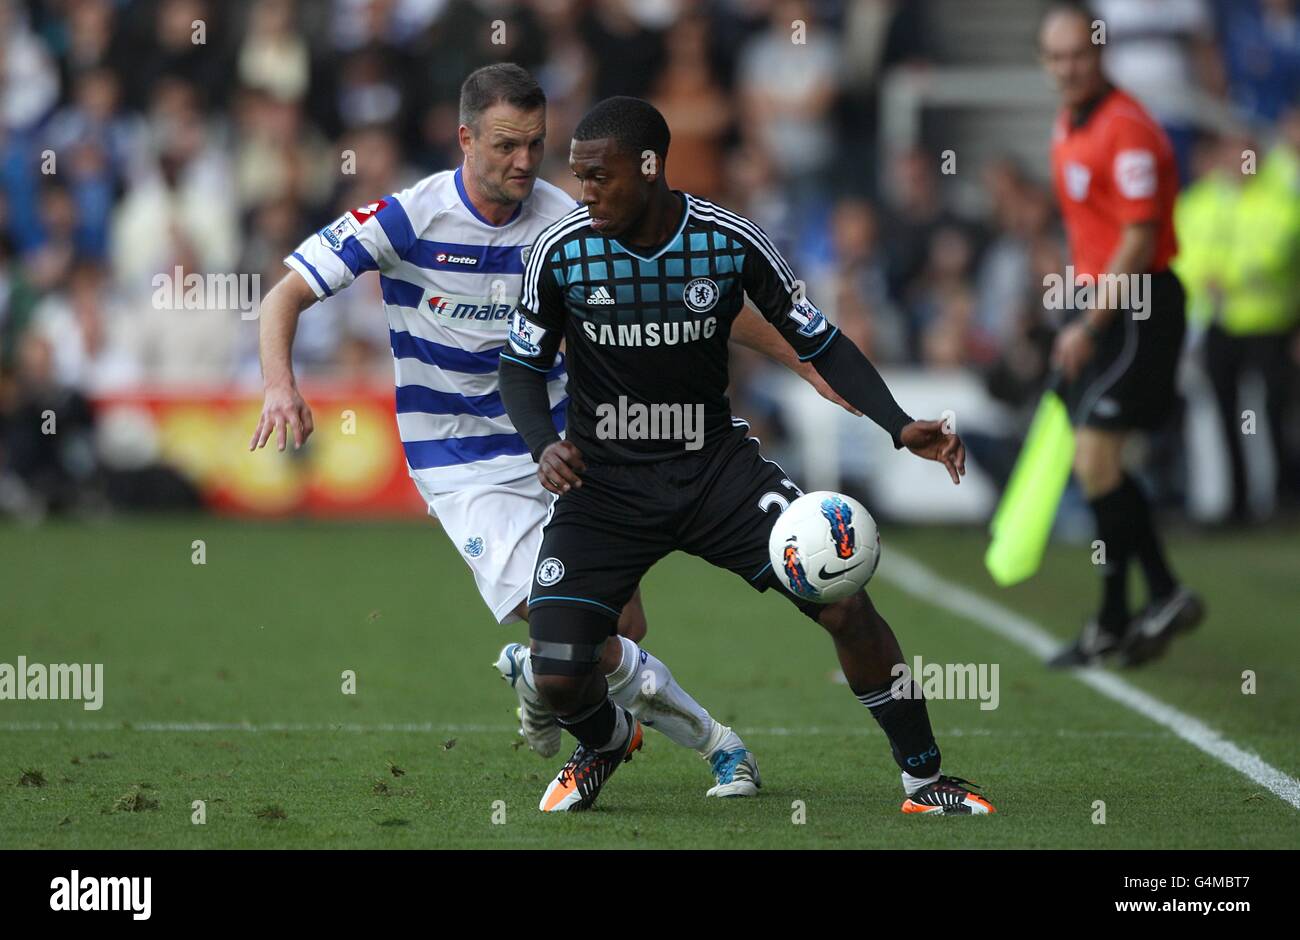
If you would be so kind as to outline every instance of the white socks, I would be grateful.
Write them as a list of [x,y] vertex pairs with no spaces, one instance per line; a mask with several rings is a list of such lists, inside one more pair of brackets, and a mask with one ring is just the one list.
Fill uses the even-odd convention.
[[625,637],[613,636],[608,642],[620,642],[623,654],[619,667],[607,676],[610,697],[618,704],[626,708],[645,725],[659,731],[676,743],[706,755],[712,745],[717,722],[674,679],[671,672],[663,662]]
[[935,782],[939,779],[941,774],[937,773],[930,777],[916,777],[904,771],[901,774],[903,787],[907,795],[910,796],[923,787]]

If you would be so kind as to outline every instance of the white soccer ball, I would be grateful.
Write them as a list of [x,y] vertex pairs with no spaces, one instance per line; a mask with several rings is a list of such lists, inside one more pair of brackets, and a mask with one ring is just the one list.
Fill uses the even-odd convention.
[[859,502],[843,494],[819,490],[797,497],[776,520],[769,537],[769,554],[773,569],[786,587],[797,596],[816,603],[828,604],[847,598],[864,587],[876,571],[880,554],[879,532],[875,521]]

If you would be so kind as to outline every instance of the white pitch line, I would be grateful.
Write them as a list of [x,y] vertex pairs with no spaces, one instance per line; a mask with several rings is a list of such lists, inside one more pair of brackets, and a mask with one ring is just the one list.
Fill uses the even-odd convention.
[[[0,732],[113,732],[118,731],[190,733],[324,733],[328,732],[367,733],[383,732],[433,734],[492,734],[509,735],[518,731],[517,726],[501,725],[415,723],[329,723],[146,721],[135,722],[87,721],[0,722]],[[984,728],[947,728],[935,732],[939,737],[1104,737],[1151,738],[1168,736],[1165,731],[1108,730],[1089,731],[1061,728],[1050,730],[996,730]],[[879,730],[865,723],[851,726],[741,727],[746,736],[763,737],[829,736],[856,737],[882,734]]]
[[[1200,720],[1161,701],[1113,673],[1095,669],[1077,669],[1070,671],[1074,677],[1102,695],[1125,706],[1167,729],[1178,737],[1261,785],[1295,808],[1300,810],[1300,782],[1264,761],[1259,756],[1246,751]],[[891,550],[884,558],[879,574],[913,596],[962,618],[974,622],[1042,659],[1060,647],[1060,641],[1034,622],[981,595],[953,583],[906,554]]]

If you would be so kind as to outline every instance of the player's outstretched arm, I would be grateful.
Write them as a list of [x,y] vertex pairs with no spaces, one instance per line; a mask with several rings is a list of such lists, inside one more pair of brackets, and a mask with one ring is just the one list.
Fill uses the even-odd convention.
[[250,451],[263,447],[274,434],[278,435],[278,449],[282,451],[286,448],[287,431],[292,430],[295,446],[300,448],[314,430],[311,410],[300,394],[293,374],[291,352],[299,315],[317,301],[316,294],[299,273],[290,270],[263,299],[259,312],[259,334],[260,356],[265,388],[264,405],[250,444]]
[[949,433],[943,422],[935,420],[914,421],[897,403],[878,371],[847,336],[836,334],[812,361],[829,386],[873,421],[889,432],[897,447],[905,447],[917,456],[943,463],[955,485],[965,473],[965,449],[956,433]]
[[862,416],[862,412],[852,406],[832,390],[810,362],[800,362],[792,347],[787,343],[778,330],[747,305],[734,320],[730,335],[730,339],[741,345],[754,350],[795,373],[806,381],[823,397],[857,416]]

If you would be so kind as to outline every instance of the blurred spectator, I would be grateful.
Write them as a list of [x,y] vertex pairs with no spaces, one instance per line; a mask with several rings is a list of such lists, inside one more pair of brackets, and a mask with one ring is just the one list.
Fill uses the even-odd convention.
[[934,233],[943,227],[961,227],[961,219],[944,203],[938,177],[938,156],[918,149],[897,154],[890,168],[889,202],[886,207],[885,228],[891,234],[887,242],[889,287],[891,296],[898,302],[905,303],[922,275],[928,258]]
[[668,36],[668,60],[654,87],[651,99],[662,113],[671,130],[671,175],[673,187],[713,199],[721,198],[723,187],[723,143],[730,128],[731,116],[730,102],[712,74],[709,56],[709,22],[703,16],[685,16],[673,26]]
[[80,252],[98,258],[107,257],[110,218],[113,205],[126,186],[133,162],[139,156],[143,133],[142,122],[122,114],[119,109],[119,85],[116,75],[105,67],[83,71],[76,79],[73,101],[53,116],[45,131],[47,153],[53,154],[55,171],[66,175],[77,210],[76,246]]
[[1300,95],[1300,17],[1294,0],[1221,0],[1218,4],[1218,20],[1225,66],[1233,100],[1247,114],[1257,120],[1272,122],[1278,119],[1284,109]]
[[447,8],[449,0],[333,0],[333,39],[335,47],[342,51],[351,51],[375,42],[381,42],[399,45],[410,42]]
[[15,386],[10,400],[0,404],[0,509],[28,518],[39,518],[49,511],[59,512],[76,508],[91,496],[89,486],[96,473],[92,437],[92,413],[86,397],[57,380],[52,342],[39,331],[26,332],[19,345]]
[[814,16],[812,6],[802,0],[778,0],[773,5],[767,30],[750,41],[743,49],[738,64],[737,81],[741,107],[743,133],[754,146],[763,148],[779,172],[783,184],[791,190],[799,201],[824,191],[826,181],[819,176],[834,157],[834,127],[831,113],[836,100],[841,62],[838,47],[827,28]]
[[976,321],[983,332],[1004,349],[1022,334],[1035,308],[1041,304],[1042,282],[1031,277],[1031,255],[1035,239],[1049,237],[1053,214],[1051,193],[1027,177],[1020,166],[1008,157],[991,162],[983,171],[983,180],[992,208],[993,232],[978,264]]
[[155,94],[154,120],[157,150],[148,173],[131,189],[114,213],[112,228],[112,265],[126,303],[145,311],[142,348],[144,376],[164,382],[201,382],[225,379],[231,370],[237,314],[211,307],[206,290],[199,309],[177,309],[175,283],[190,275],[233,273],[240,237],[235,197],[226,158],[212,140],[192,95],[185,84],[166,85]]
[[906,326],[900,313],[889,298],[877,216],[871,203],[859,197],[845,197],[835,204],[831,217],[831,253],[824,268],[812,265],[809,277],[810,293],[828,316],[874,361],[884,364],[905,361],[907,357]]
[[857,0],[846,5],[842,34],[841,97],[837,121],[839,141],[837,171],[866,191],[873,191],[880,172],[877,166],[880,82],[884,73],[895,68],[923,68],[929,57],[928,42],[934,33],[927,22],[924,5],[904,0]]
[[203,0],[145,0],[132,5],[132,23],[143,32],[139,40],[142,46],[133,56],[128,73],[128,97],[134,107],[142,110],[155,99],[156,88],[164,78],[183,82],[196,92],[204,108],[224,107],[232,84],[229,79],[232,69],[223,31],[225,6]]
[[[1213,159],[1206,157],[1206,172],[1179,199],[1175,218],[1181,250],[1174,267],[1188,287],[1190,321],[1204,333],[1203,358],[1219,404],[1224,442],[1230,457],[1233,478],[1231,518],[1239,523],[1249,521],[1251,514],[1244,450],[1249,441],[1267,435],[1277,470],[1279,494],[1285,502],[1294,503],[1298,492],[1297,463],[1287,440],[1287,417],[1295,371],[1293,336],[1300,319],[1300,121],[1300,109],[1286,115],[1284,137],[1254,173],[1243,172],[1243,154],[1253,149],[1248,137],[1230,136],[1218,141]],[[1258,375],[1264,385],[1267,422],[1242,412],[1241,379],[1250,372]]]
[[95,262],[81,262],[74,267],[66,287],[47,295],[34,311],[32,329],[48,341],[51,349],[54,378],[57,383],[90,396],[123,389],[138,383],[141,377],[136,320],[117,304],[105,269]]
[[761,146],[751,145],[737,148],[729,156],[726,163],[726,175],[727,192],[722,200],[723,204],[753,220],[768,232],[779,250],[793,257],[798,246],[794,236],[795,224],[795,202],[788,189],[782,185],[770,154]]
[[58,72],[47,49],[31,30],[25,11],[17,0],[0,0],[0,126],[12,131],[22,131],[30,129],[49,113],[57,101],[59,93]]
[[239,210],[247,211],[269,200],[289,197],[314,207],[324,206],[328,201],[342,165],[342,154],[308,123],[297,101],[279,98],[259,90],[247,90],[238,97],[236,106],[237,130],[233,159]]
[[115,6],[113,0],[68,0],[67,12],[66,46],[63,51],[62,62],[66,84],[71,84],[83,73],[94,70],[107,69],[116,75],[130,67],[129,52],[123,48],[122,35],[117,29]]
[[617,95],[644,97],[649,93],[653,77],[661,70],[665,56],[663,35],[638,19],[636,0],[594,0],[578,24],[578,31],[594,58],[593,99],[598,100]]
[[310,54],[308,46],[297,25],[294,0],[263,0],[253,7],[247,31],[237,56],[237,75],[245,87],[262,90],[278,102],[299,102],[306,95],[310,78]]
[[959,299],[953,291],[958,288],[963,295],[971,289],[967,282],[974,262],[974,249],[966,222],[945,204],[938,174],[938,157],[918,149],[897,154],[891,169],[891,193],[893,199],[886,217],[888,264],[887,270],[890,295],[907,313],[911,359],[923,358],[922,334],[947,310],[949,316],[963,317],[964,299]]

